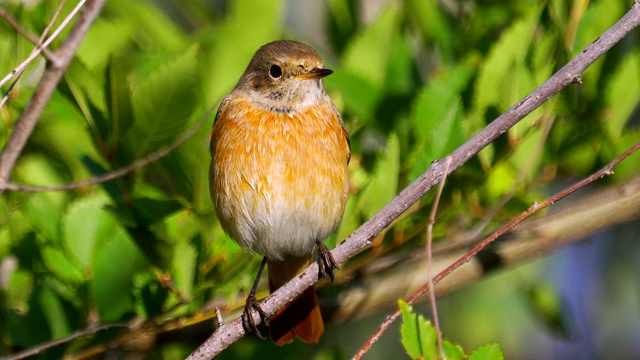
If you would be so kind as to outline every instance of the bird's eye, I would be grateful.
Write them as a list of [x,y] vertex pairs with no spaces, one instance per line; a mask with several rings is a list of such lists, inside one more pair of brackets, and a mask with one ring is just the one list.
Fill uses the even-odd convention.
[[277,79],[281,77],[283,73],[282,72],[282,68],[279,66],[274,64],[274,65],[271,66],[269,70],[269,74],[272,78]]

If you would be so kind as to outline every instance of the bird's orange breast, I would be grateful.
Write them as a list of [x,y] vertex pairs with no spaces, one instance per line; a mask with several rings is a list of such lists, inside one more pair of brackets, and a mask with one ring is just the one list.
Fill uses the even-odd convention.
[[332,103],[328,100],[299,112],[286,113],[270,110],[254,105],[250,100],[232,94],[223,102],[211,134],[212,163],[211,168],[211,191],[218,215],[225,230],[244,248],[264,255],[271,259],[278,260],[290,255],[299,256],[312,253],[316,239],[323,240],[335,230],[343,214],[348,190],[348,161],[350,153],[348,138],[339,115]]

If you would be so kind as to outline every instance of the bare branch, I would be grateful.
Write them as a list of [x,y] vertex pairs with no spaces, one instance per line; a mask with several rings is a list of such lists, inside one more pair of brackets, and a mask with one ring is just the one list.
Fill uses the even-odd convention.
[[[632,9],[619,21],[543,84],[499,117],[468,141],[448,156],[452,159],[449,174],[459,168],[481,150],[543,103],[569,85],[580,81],[582,72],[636,27],[640,24],[640,0],[636,0]],[[371,240],[436,184],[446,174],[443,162],[435,161],[427,171],[406,188],[388,204],[332,251],[335,260],[340,264],[369,245]],[[314,263],[298,276],[265,299],[261,304],[261,308],[268,314],[272,314],[318,280],[318,265]],[[210,359],[246,334],[239,318],[220,327],[210,338],[191,354],[187,359]]]
[[[18,157],[37,123],[39,118],[78,49],[82,40],[107,0],[89,0],[86,4],[84,12],[78,17],[77,21],[62,45],[55,53],[59,61],[55,63],[49,63],[47,68],[34,94],[19,120],[16,124],[10,137],[0,155],[0,189],[4,187],[9,180],[13,168]],[[70,20],[72,15],[80,9],[85,0],[81,0],[74,10],[63,22],[60,26],[42,46],[47,47],[50,43]],[[7,80],[23,69],[19,67],[8,76]],[[35,58],[42,48],[38,48],[29,59]],[[4,191],[0,190],[0,194]]]

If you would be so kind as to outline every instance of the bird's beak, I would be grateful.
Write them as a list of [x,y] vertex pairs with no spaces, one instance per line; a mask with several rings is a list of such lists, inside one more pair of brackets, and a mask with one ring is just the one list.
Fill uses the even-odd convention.
[[295,78],[302,79],[320,79],[330,75],[334,72],[333,71],[329,69],[321,68],[315,68],[310,71],[310,72],[303,74],[302,74],[295,76]]

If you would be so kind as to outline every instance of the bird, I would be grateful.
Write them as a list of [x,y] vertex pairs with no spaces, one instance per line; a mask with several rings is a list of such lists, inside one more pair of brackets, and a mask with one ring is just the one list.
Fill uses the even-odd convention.
[[281,40],[266,44],[258,49],[235,87],[221,102],[210,135],[211,164],[210,169],[210,192],[220,224],[227,234],[244,249],[263,256],[257,277],[247,299],[242,319],[244,329],[264,339],[257,328],[258,321],[252,315],[254,309],[268,326],[272,340],[279,346],[291,343],[295,337],[306,343],[318,343],[324,331],[324,324],[313,286],[268,318],[260,307],[255,295],[263,269],[267,264],[270,291],[274,292],[312,263],[314,247],[318,249],[319,276],[334,279],[333,270],[339,268],[323,241],[333,233],[342,220],[348,195],[349,181],[350,140],[340,113],[324,89],[323,79],[334,72],[324,67],[322,59],[312,47],[301,42],[290,40]]

